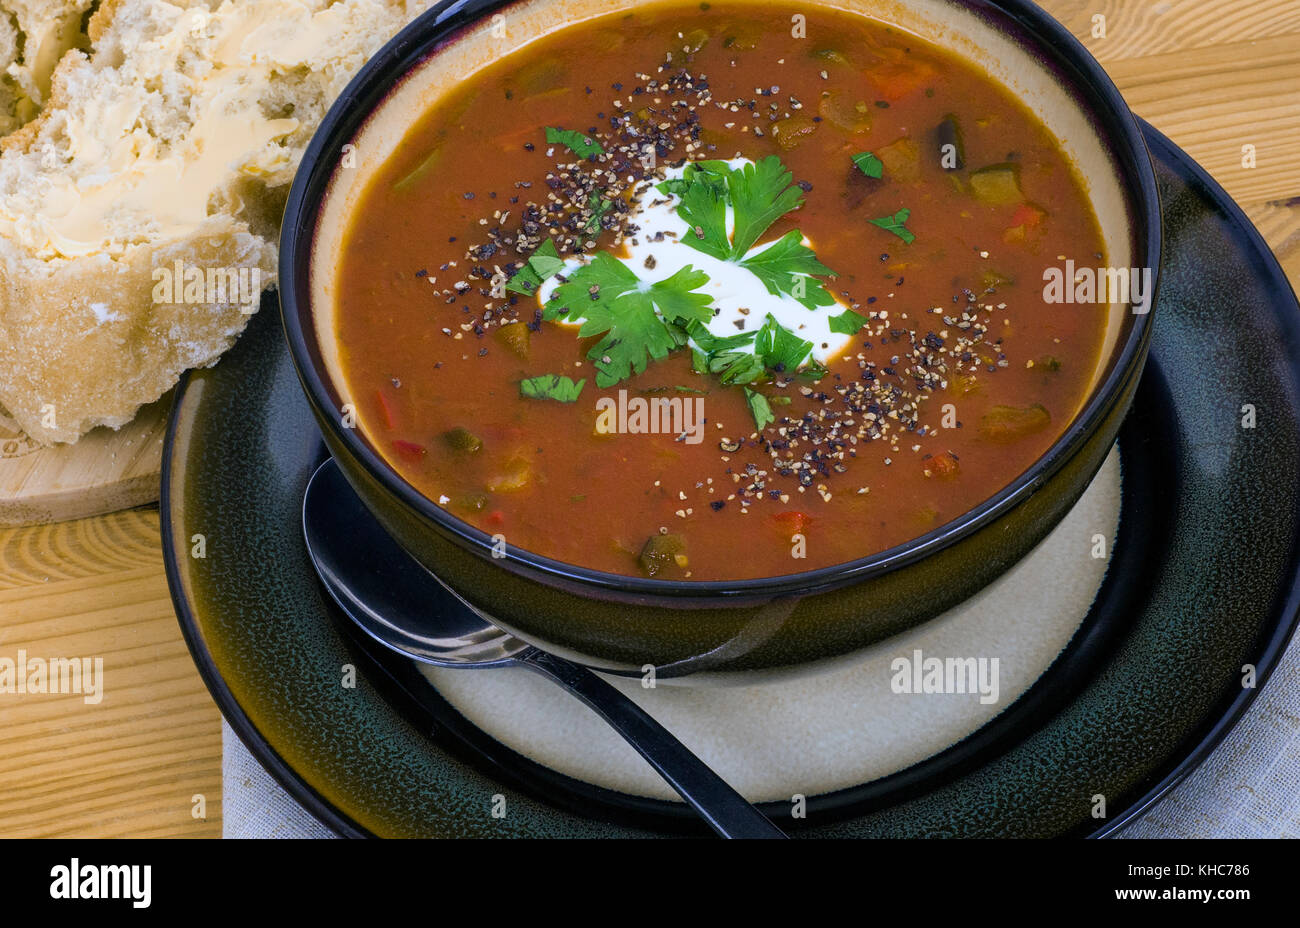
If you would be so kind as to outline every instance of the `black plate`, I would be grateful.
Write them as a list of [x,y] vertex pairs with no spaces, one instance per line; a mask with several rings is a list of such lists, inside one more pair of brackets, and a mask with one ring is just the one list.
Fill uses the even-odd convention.
[[[786,826],[816,836],[1107,835],[1144,809],[1201,762],[1237,720],[1258,690],[1242,688],[1242,666],[1252,664],[1262,686],[1294,630],[1299,603],[1296,493],[1300,492],[1300,306],[1265,243],[1219,186],[1163,136],[1146,126],[1164,203],[1165,259],[1152,358],[1121,440],[1125,475],[1120,535],[1102,593],[1076,637],[1044,676],[1003,714],[959,744],[894,776],[810,800],[807,823]],[[177,395],[164,463],[163,530],[169,580],[184,633],[205,679],[231,725],[287,790],[333,829],[348,835],[599,836],[698,831],[674,804],[616,794],[557,774],[502,746],[462,719],[406,661],[371,651],[345,630],[311,573],[299,531],[301,489],[324,452],[271,312],[263,311],[217,368],[189,375]],[[361,669],[355,690],[339,685],[345,663]],[[508,817],[490,817],[491,796],[508,796]],[[1105,795],[1109,818],[1091,818],[1096,794]],[[195,534],[205,535],[207,558],[190,556]],[[1241,427],[1245,405],[1255,407],[1256,428]]]

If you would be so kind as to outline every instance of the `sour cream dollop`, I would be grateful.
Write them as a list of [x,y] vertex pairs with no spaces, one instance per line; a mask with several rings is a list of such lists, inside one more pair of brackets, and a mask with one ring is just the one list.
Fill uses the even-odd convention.
[[[677,214],[678,197],[662,193],[651,186],[634,206],[631,220],[639,230],[625,241],[625,255],[613,255],[646,283],[661,282],[689,265],[709,276],[708,282],[697,292],[710,294],[716,313],[706,326],[711,333],[722,338],[760,329],[770,313],[780,325],[813,344],[811,357],[822,364],[833,357],[842,356],[854,337],[830,331],[829,320],[849,309],[837,297],[835,303],[811,311],[792,296],[770,293],[759,278],[739,263],[721,260],[683,244],[682,239],[693,232]],[[559,281],[553,276],[539,287],[537,297],[542,307],[552,298]],[[569,258],[560,274],[567,276],[585,263],[581,258]],[[747,258],[760,253],[773,244],[775,240],[758,244],[745,254]],[[726,206],[728,235],[734,232],[734,211],[730,205]],[[665,179],[682,178],[684,166],[666,170]],[[726,163],[735,170],[753,162],[747,159],[733,159]],[[802,243],[816,252],[813,242],[805,236]],[[577,323],[561,323],[577,327]]]

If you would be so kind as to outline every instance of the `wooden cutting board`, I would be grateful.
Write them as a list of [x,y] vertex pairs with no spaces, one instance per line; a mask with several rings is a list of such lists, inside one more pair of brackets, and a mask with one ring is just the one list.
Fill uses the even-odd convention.
[[8,418],[0,415],[0,526],[41,524],[93,516],[155,502],[159,499],[163,439],[172,400],[170,392],[155,403],[142,408],[132,422],[118,430],[96,428],[74,444],[40,447]]

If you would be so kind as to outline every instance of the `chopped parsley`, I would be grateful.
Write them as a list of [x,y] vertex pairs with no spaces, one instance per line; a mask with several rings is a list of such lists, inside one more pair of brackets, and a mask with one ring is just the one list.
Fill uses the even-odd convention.
[[768,370],[779,372],[795,372],[813,350],[813,343],[803,339],[784,327],[769,312],[763,325],[756,334],[754,346],[756,356],[761,359],[763,366]]
[[521,380],[519,385],[521,397],[536,399],[548,399],[566,403],[576,402],[582,392],[586,379],[575,382],[570,377],[554,374],[546,374]]
[[[802,189],[792,183],[793,176],[775,155],[734,170],[724,161],[696,161],[683,168],[683,177],[658,184],[658,191],[679,197],[678,215],[689,227],[681,242],[716,259],[740,264],[758,276],[770,294],[792,296],[808,309],[834,304],[834,299],[813,276],[835,276],[803,242],[802,232],[792,230],[757,254],[747,255],[776,220],[803,205]],[[734,234],[727,235],[727,204],[734,210]]]
[[883,177],[883,163],[877,156],[870,152],[861,152],[851,156],[856,167],[865,175],[872,178],[879,179]]
[[869,321],[852,310],[848,310],[843,313],[832,317],[828,321],[829,330],[838,334],[854,335]]
[[911,244],[915,239],[915,235],[904,226],[910,216],[910,209],[904,208],[899,210],[894,215],[869,220],[872,224],[892,233],[901,239],[906,244]]
[[796,375],[798,379],[814,382],[819,381],[829,373],[829,369],[823,364],[814,360],[810,360]]
[[[710,278],[689,264],[665,280],[648,282],[610,253],[600,252],[562,278],[543,310],[543,319],[579,324],[578,337],[599,339],[586,354],[596,370],[596,386],[606,389],[644,371],[648,363],[681,348],[690,349],[695,372],[715,375],[723,385],[741,385],[759,431],[776,420],[769,399],[749,387],[781,373],[818,379],[827,371],[810,358],[814,345],[783,326],[770,313],[758,330],[720,337],[706,327],[715,314],[711,296],[700,291]],[[739,265],[752,272],[772,295],[790,295],[811,311],[836,302],[817,277],[835,276],[803,242],[803,233],[793,229],[755,251],[755,246],[777,220],[803,205],[803,192],[778,157],[771,156],[734,170],[726,161],[705,160],[686,164],[681,177],[660,183],[658,191],[678,198],[677,214],[689,227],[680,240],[705,255]],[[506,286],[509,290],[529,295],[566,267],[549,238],[533,253]],[[554,374],[522,380],[520,388],[524,396],[575,402],[584,384]],[[583,158],[602,151],[598,144],[577,133],[547,127],[547,142],[562,144]],[[590,231],[613,205],[598,189],[589,196]],[[728,233],[728,207],[732,212],[732,234]],[[702,392],[679,386],[678,392]]]
[[732,250],[726,227],[726,199],[711,185],[701,183],[688,186],[681,195],[681,202],[677,211],[678,215],[689,227],[681,242],[703,253],[724,261],[732,260]]
[[747,164],[728,175],[728,194],[735,212],[735,229],[733,239],[733,255],[740,258],[755,244],[763,233],[779,218],[803,204],[802,190],[792,184],[793,176],[776,156],[769,156],[754,164]]
[[756,424],[757,430],[761,432],[766,426],[775,422],[775,416],[766,397],[762,394],[745,386],[744,391],[747,404]]
[[703,323],[713,316],[710,295],[695,292],[707,282],[708,276],[688,265],[667,279],[647,285],[618,259],[604,252],[595,254],[590,263],[576,270],[557,289],[544,310],[544,318],[580,323],[579,337],[604,336],[587,354],[597,370],[596,384],[606,388],[645,370],[647,359],[659,360],[687,342],[684,327],[693,322]]
[[[744,385],[747,403],[760,431],[774,419],[768,399],[750,389],[748,385],[769,379],[772,373],[793,372],[809,358],[813,344],[780,325],[769,313],[762,327],[755,331],[731,336],[716,336],[698,322],[685,326],[685,332],[693,344],[693,369],[698,373],[716,375],[723,385]],[[806,374],[816,380],[827,372],[823,365],[811,360],[800,376]]]
[[596,232],[600,230],[602,218],[613,206],[612,202],[603,196],[603,190],[597,190],[592,192],[587,204],[591,214],[590,218],[585,225],[585,230],[589,232]]
[[690,187],[697,184],[711,187],[720,196],[725,197],[727,190],[727,178],[731,171],[731,167],[727,162],[719,160],[703,160],[687,163],[683,169],[683,177],[667,180],[657,185],[657,189],[662,193],[679,197]]
[[755,336],[755,332],[743,332],[730,336],[719,336],[714,334],[701,323],[697,322],[687,326],[686,331],[692,341],[707,353],[711,353],[728,350],[751,344]]
[[747,351],[731,350],[707,355],[707,372],[715,374],[724,385],[730,385],[754,383],[764,378],[767,372],[762,361],[753,354]]
[[757,332],[746,332],[731,336],[716,336],[701,323],[697,322],[685,327],[686,334],[698,348],[693,350],[693,368],[697,373],[717,375],[723,384],[730,385],[755,382],[765,376],[765,368],[761,359],[751,350],[741,350],[753,345]]
[[603,147],[595,140],[575,130],[566,130],[548,126],[545,130],[547,144],[559,144],[563,145],[580,158],[585,159],[604,152]]
[[532,254],[506,284],[505,289],[531,297],[543,282],[560,271],[564,264],[553,241],[548,238]]
[[813,252],[802,243],[802,232],[792,230],[762,251],[742,261],[741,265],[751,271],[762,281],[768,292],[774,295],[790,295],[807,308],[812,309],[835,304],[835,299],[819,282],[810,288],[807,283],[810,275],[834,276],[834,272],[822,264]]

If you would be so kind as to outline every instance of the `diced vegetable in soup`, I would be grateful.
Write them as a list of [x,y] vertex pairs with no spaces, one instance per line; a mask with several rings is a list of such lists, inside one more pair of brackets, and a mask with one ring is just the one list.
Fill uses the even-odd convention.
[[1076,171],[1055,139],[1010,93],[965,61],[894,28],[847,12],[807,8],[806,35],[792,36],[786,7],[722,2],[653,4],[555,32],[485,67],[423,114],[365,190],[351,221],[337,276],[337,334],[364,435],[408,482],[449,512],[513,546],[587,568],[665,580],[731,580],[796,573],[857,559],[904,543],[970,510],[1011,483],[1056,442],[1081,407],[1099,363],[1106,314],[1103,307],[1044,304],[1044,268],[1105,263],[1101,232]]

